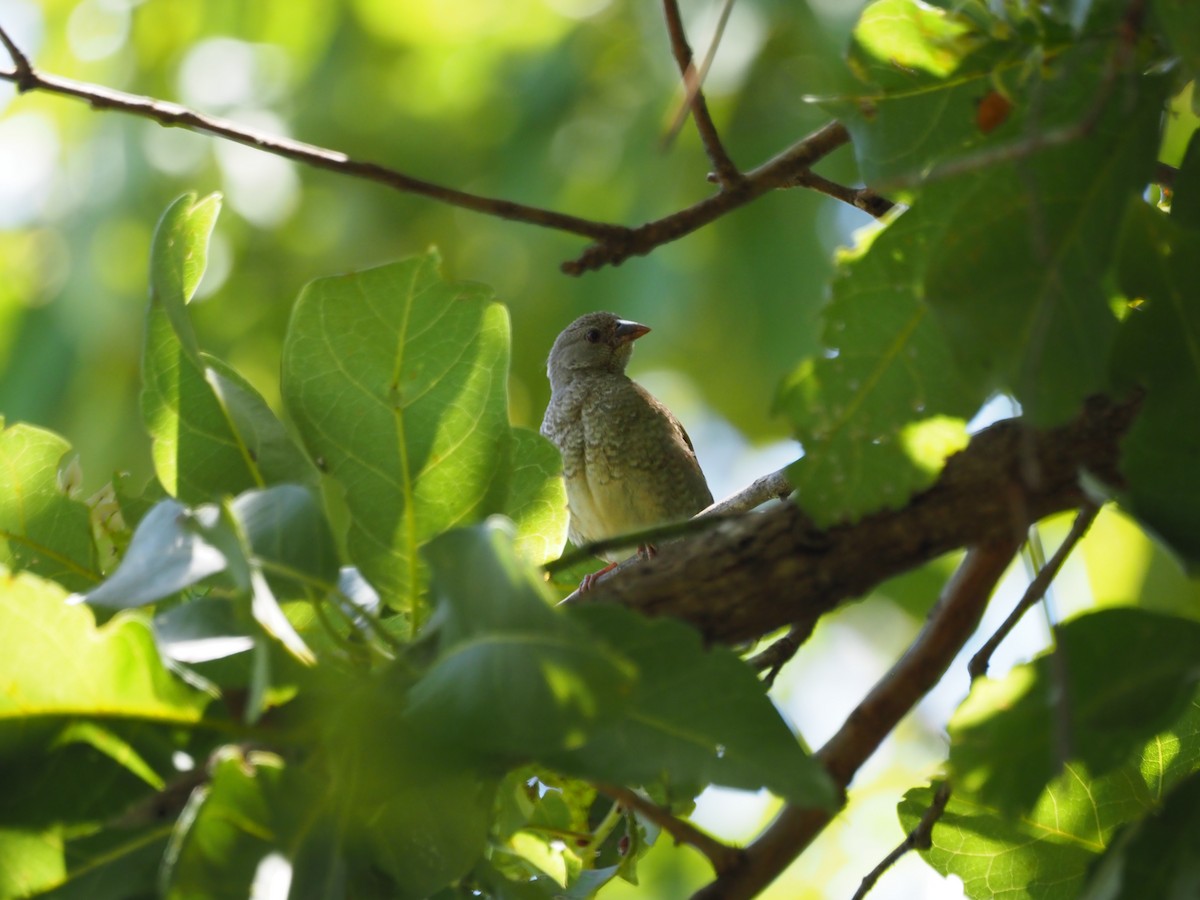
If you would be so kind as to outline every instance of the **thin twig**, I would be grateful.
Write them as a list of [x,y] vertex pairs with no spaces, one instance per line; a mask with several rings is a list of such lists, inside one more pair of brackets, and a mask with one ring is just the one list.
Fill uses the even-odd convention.
[[696,92],[702,87],[724,34],[735,0],[724,0],[712,38],[704,57],[690,82],[685,85],[685,94],[671,123],[663,135],[661,143],[664,150],[670,147],[680,131],[692,108]]
[[895,207],[895,203],[867,187],[853,188],[834,182],[808,170],[798,173],[793,183],[794,186],[807,188],[827,195],[857,208],[877,218],[882,218]]
[[968,666],[968,674],[974,679],[986,674],[993,654],[1000,644],[1008,635],[1027,611],[1041,599],[1070,553],[1089,528],[1099,511],[1099,505],[1088,501],[1079,511],[1069,533],[1052,557],[1031,581],[1021,599],[1005,621],[972,658]]
[[690,95],[692,116],[719,183],[723,189],[735,188],[744,178],[726,152],[710,115],[697,72],[694,66],[692,51],[686,37],[677,0],[663,0],[663,9],[672,50],[684,81],[684,88]]
[[740,860],[741,851],[714,838],[690,823],[675,816],[668,810],[656,804],[632,790],[621,786],[605,784],[595,784],[596,789],[619,802],[624,806],[639,813],[673,837],[677,844],[688,844],[700,851],[710,862],[715,872],[719,875],[736,867]]
[[[844,792],[854,775],[898,723],[940,679],[977,626],[991,594],[1019,546],[1019,538],[996,538],[972,548],[948,583],[927,622],[906,653],[876,685],[850,715],[836,734],[815,755],[840,791]],[[757,895],[787,867],[836,815],[837,810],[808,808],[788,805],[762,834],[742,852],[740,867],[717,879],[693,896],[695,900],[746,900]]]
[[732,187],[684,209],[634,228],[591,220],[511,201],[474,194],[418,179],[374,162],[355,159],[344,153],[286,138],[277,137],[172,103],[38,72],[0,27],[0,40],[14,57],[15,69],[0,70],[0,79],[16,83],[21,91],[39,90],[87,102],[94,109],[116,111],[148,119],[166,127],[181,127],[199,133],[207,133],[309,166],[377,183],[389,188],[499,218],[575,234],[595,241],[576,259],[562,263],[561,270],[572,276],[624,261],[686,236],[768,192],[794,183],[799,173],[849,141],[849,134],[841,124],[832,121],[751,172]]
[[760,671],[767,670],[762,680],[768,687],[772,686],[779,672],[786,663],[792,659],[800,647],[811,635],[815,628],[816,620],[810,620],[792,626],[787,633],[764,650],[747,661],[748,666]]
[[904,855],[913,849],[929,849],[933,843],[931,835],[933,827],[943,814],[950,798],[951,792],[949,781],[942,781],[935,793],[931,803],[919,822],[900,844],[889,853],[863,880],[851,900],[863,900],[882,875]]
[[19,93],[23,93],[37,87],[37,76],[28,58],[4,30],[0,27],[0,41],[4,46],[13,61],[15,67],[9,79],[15,82]]

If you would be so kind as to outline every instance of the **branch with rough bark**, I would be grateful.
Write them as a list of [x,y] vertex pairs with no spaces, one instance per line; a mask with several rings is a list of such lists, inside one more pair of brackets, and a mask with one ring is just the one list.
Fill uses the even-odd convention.
[[1080,507],[1087,498],[1080,477],[1087,473],[1108,484],[1119,485],[1118,444],[1136,413],[1139,400],[1114,401],[1095,397],[1075,421],[1058,428],[1036,431],[1017,418],[1001,421],[976,434],[967,448],[950,459],[936,482],[899,509],[881,510],[852,523],[817,530],[796,504],[781,504],[760,514],[730,518],[686,540],[662,546],[654,558],[630,562],[574,602],[617,602],[649,615],[669,615],[693,623],[709,640],[736,643],[757,639],[780,628],[810,624],[845,601],[860,597],[885,579],[917,567],[948,552],[1020,533],[1047,515]]

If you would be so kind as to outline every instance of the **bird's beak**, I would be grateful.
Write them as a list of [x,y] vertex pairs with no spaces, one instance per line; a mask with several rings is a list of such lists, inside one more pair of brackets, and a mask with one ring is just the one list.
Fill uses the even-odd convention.
[[617,327],[615,331],[615,335],[621,343],[629,343],[646,334],[651,330],[648,326],[628,320],[618,320]]

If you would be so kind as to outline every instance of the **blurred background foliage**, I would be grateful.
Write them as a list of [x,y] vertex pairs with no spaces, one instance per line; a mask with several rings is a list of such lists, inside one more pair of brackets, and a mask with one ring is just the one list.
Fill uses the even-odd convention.
[[[514,356],[510,390],[513,423],[537,426],[548,396],[543,364],[553,338],[566,323],[587,310],[609,309],[653,326],[632,367],[687,423],[718,497],[795,457],[786,422],[770,413],[779,380],[818,347],[819,318],[835,249],[868,217],[810,191],[778,192],[650,256],[574,279],[558,271],[584,244],[572,236],[477,215],[291,163],[243,147],[37,93],[17,99],[14,86],[0,82],[0,414],[60,431],[81,454],[87,494],[124,469],[139,483],[151,476],[150,449],[137,411],[149,248],[154,225],[171,200],[186,191],[222,191],[226,200],[193,316],[203,346],[238,369],[278,408],[278,368],[285,323],[300,288],[314,277],[359,269],[439,246],[449,278],[492,284],[512,312]],[[42,70],[189,106],[462,189],[631,225],[675,211],[709,194],[708,162],[689,123],[666,151],[660,141],[682,98],[657,2],[619,0],[0,0],[0,22]],[[735,162],[752,167],[828,120],[805,96],[826,88],[861,3],[842,0],[739,0],[706,84],[710,107]],[[953,563],[947,559],[882,587],[876,596],[827,620],[777,686],[775,701],[817,747],[909,641]],[[941,684],[859,775],[853,804],[770,897],[848,897],[866,870],[903,836],[894,812],[897,795],[944,759],[944,722],[966,691],[966,674]],[[1058,615],[1144,596],[1176,612],[1196,608],[1197,585],[1119,513],[1106,511],[1058,582]],[[724,836],[751,835],[771,814],[770,798],[712,790],[702,797],[694,821]],[[705,863],[687,849],[651,856],[641,896],[677,896],[707,880]],[[960,895],[911,856],[875,892],[882,897]],[[1030,617],[993,663],[997,672],[1047,645],[1046,624]],[[683,3],[693,47],[701,53],[712,36],[720,1]],[[844,149],[818,166],[822,175],[857,184],[851,153]],[[991,604],[1001,618],[1025,585],[1017,571]],[[1062,539],[1067,518],[1042,529],[1049,546]]]
[[[490,283],[513,312],[512,416],[515,423],[537,426],[548,394],[543,362],[556,332],[584,310],[610,309],[653,326],[656,336],[639,345],[636,370],[683,373],[656,384],[700,431],[706,406],[738,429],[720,427],[719,457],[784,436],[786,424],[769,413],[780,375],[816,348],[817,316],[834,246],[865,216],[807,191],[782,192],[650,256],[577,279],[560,274],[558,264],[583,248],[576,237],[488,218],[304,167],[239,146],[43,95],[16,99],[13,86],[0,83],[0,407],[7,416],[57,429],[84,451],[85,485],[98,486],[117,468],[148,477],[148,451],[136,416],[137,370],[150,234],[164,207],[182,191],[221,191],[227,199],[195,316],[203,345],[241,370],[274,403],[280,345],[288,311],[302,284],[319,275],[363,268],[438,245],[449,277]],[[690,123],[666,150],[661,139],[682,98],[658,5],[627,0],[352,0],[216,0],[84,0],[80,2],[2,0],[0,20],[42,70],[166,100],[377,162],[449,186],[631,225],[672,212],[709,194],[708,164]],[[859,4],[828,3],[817,20],[783,0],[738,3],[707,81],[710,103],[734,160],[746,168],[761,162],[828,119],[801,99],[833,48],[839,47]],[[684,5],[698,55],[711,39],[719,3]],[[822,167],[831,177],[853,180],[853,160],[846,150]]]

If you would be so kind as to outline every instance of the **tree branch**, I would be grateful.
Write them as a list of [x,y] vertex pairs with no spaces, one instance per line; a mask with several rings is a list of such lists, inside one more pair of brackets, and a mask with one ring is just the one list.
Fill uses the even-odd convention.
[[736,643],[753,640],[785,626],[805,626],[848,599],[860,596],[882,581],[958,548],[1009,536],[1052,513],[1081,506],[1087,499],[1079,477],[1084,472],[1112,486],[1123,483],[1117,467],[1118,442],[1137,412],[1139,397],[1119,402],[1095,397],[1075,421],[1055,429],[1037,431],[1015,418],[999,422],[975,435],[967,448],[950,459],[936,482],[899,509],[883,510],[821,532],[794,503],[782,504],[758,514],[727,519],[688,540],[662,546],[655,557],[625,566],[619,575],[600,582],[575,602],[618,602],[649,615],[670,615],[694,624],[709,640]]
[[1042,598],[1068,556],[1090,527],[1100,509],[1100,505],[1089,500],[1080,509],[1070,531],[1051,559],[1041,568],[1028,586],[1022,597],[1005,621],[975,654],[968,665],[968,674],[974,679],[986,674],[993,654],[1001,642],[1006,638],[1026,612]]
[[[851,713],[839,731],[815,755],[843,793],[856,772],[900,721],[940,679],[977,626],[993,590],[1020,546],[1020,536],[997,536],[971,549],[946,586],[925,627],[904,655]],[[695,895],[696,900],[737,900],[754,897],[776,878],[836,815],[836,810],[804,808],[786,805],[774,822],[742,853],[740,867],[720,877]]]
[[932,842],[931,834],[933,827],[942,816],[950,798],[951,792],[949,782],[943,780],[935,792],[933,800],[917,825],[896,848],[891,851],[863,880],[851,900],[863,900],[883,874],[902,857],[913,849],[928,849]]
[[691,233],[772,190],[803,183],[803,171],[849,140],[849,134],[839,123],[831,122],[737,181],[732,187],[675,213],[636,227],[601,222],[502,199],[478,195],[419,179],[377,163],[353,158],[345,153],[269,134],[172,103],[43,73],[35,68],[1,27],[0,39],[14,60],[14,69],[0,70],[0,80],[13,81],[21,92],[38,90],[83,101],[96,110],[111,110],[155,121],[165,127],[181,127],[198,133],[207,133],[309,166],[380,184],[399,192],[419,195],[446,204],[503,219],[566,232],[593,240],[577,259],[562,263],[562,271],[573,276],[627,260]]
[[677,843],[693,846],[709,860],[718,875],[733,870],[740,863],[741,851],[710,836],[689,822],[683,820],[632,790],[624,787],[606,784],[595,784],[596,789],[626,807],[639,813],[673,837]]
[[716,179],[723,190],[734,187],[742,181],[742,176],[726,152],[710,115],[701,85],[701,78],[693,63],[693,55],[685,33],[677,0],[663,0],[664,13],[673,54],[683,77],[685,94],[689,98],[692,116],[707,154],[713,166]]

